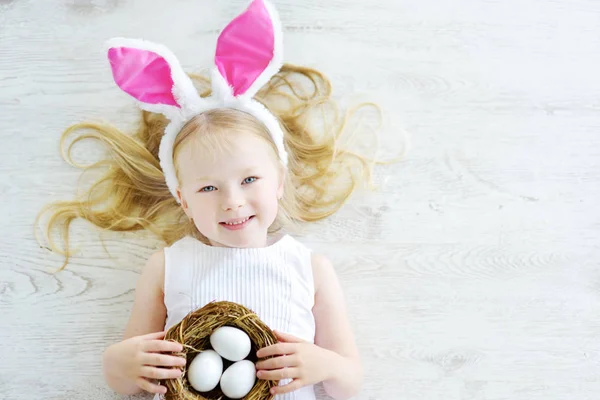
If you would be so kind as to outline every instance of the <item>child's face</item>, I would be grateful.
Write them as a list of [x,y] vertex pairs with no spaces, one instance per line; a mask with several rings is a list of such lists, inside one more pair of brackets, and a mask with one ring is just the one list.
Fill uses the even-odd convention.
[[[262,247],[266,245],[267,230],[274,221],[278,211],[278,199],[283,195],[283,172],[275,162],[273,151],[264,140],[251,133],[236,133],[232,145],[215,156],[202,157],[195,139],[190,140],[181,151],[177,158],[180,185],[179,194],[182,206],[188,216],[192,218],[198,230],[207,238],[213,246],[238,247]],[[233,225],[236,221],[242,223]]]

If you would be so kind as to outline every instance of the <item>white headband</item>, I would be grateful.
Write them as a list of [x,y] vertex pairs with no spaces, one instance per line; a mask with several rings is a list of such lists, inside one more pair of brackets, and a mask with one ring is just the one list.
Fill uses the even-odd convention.
[[282,163],[287,167],[287,154],[284,147],[284,135],[276,117],[253,97],[282,67],[282,35],[280,22],[275,9],[267,0],[253,0],[247,9],[228,24],[219,36],[216,47],[215,64],[211,72],[212,95],[202,99],[198,94],[191,80],[183,70],[173,53],[162,45],[134,39],[115,38],[108,41],[108,57],[116,84],[125,92],[134,98],[142,109],[164,115],[170,121],[161,140],[159,151],[160,164],[170,191],[176,199],[178,183],[173,160],[173,145],[178,134],[185,124],[197,115],[212,109],[225,108],[236,109],[251,114],[266,126],[276,146]]

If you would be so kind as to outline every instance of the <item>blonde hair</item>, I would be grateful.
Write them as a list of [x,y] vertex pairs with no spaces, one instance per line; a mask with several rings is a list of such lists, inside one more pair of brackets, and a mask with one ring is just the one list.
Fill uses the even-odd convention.
[[[50,249],[65,256],[63,268],[69,263],[69,226],[74,219],[81,218],[104,230],[121,231],[149,230],[169,245],[187,235],[192,235],[206,242],[169,191],[159,164],[158,149],[167,121],[162,115],[143,111],[139,127],[134,135],[127,135],[109,124],[86,122],[70,126],[61,137],[62,156],[66,161],[87,171],[109,166],[108,171],[99,179],[78,199],[51,203],[42,209],[36,218],[36,227],[43,215],[49,215],[44,231]],[[356,187],[362,182],[370,183],[373,159],[341,147],[341,139],[348,119],[358,108],[375,105],[365,102],[340,117],[336,103],[331,98],[331,86],[329,80],[321,73],[313,69],[286,64],[255,97],[277,116],[284,132],[284,140],[289,156],[284,195],[280,202],[280,213],[270,231],[301,222],[319,221],[335,213],[348,199]],[[219,109],[206,112],[188,122],[177,137],[174,149],[174,159],[180,146],[191,135],[200,132],[205,144],[222,145],[218,132],[244,128],[270,141],[267,129],[255,118],[242,112],[228,109]],[[71,146],[84,139],[95,139],[105,144],[111,156],[88,166],[78,166],[71,160]],[[208,78],[190,74],[202,97],[211,95]],[[65,246],[62,250],[51,237],[51,231],[59,227]],[[65,150],[66,139],[75,132],[79,133]]]

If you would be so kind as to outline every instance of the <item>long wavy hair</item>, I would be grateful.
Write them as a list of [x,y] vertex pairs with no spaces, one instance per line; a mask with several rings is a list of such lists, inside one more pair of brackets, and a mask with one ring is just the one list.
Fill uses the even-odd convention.
[[[106,169],[103,175],[77,199],[47,204],[36,217],[36,227],[43,216],[48,216],[42,231],[50,249],[65,256],[61,269],[67,265],[71,254],[69,250],[69,226],[74,219],[81,218],[104,230],[125,231],[149,230],[168,245],[187,235],[192,235],[207,243],[206,239],[189,220],[167,187],[158,159],[159,144],[168,121],[162,115],[142,111],[139,126],[134,134],[127,134],[107,123],[82,122],[71,126],[61,135],[61,149],[63,158],[69,163],[86,171]],[[270,231],[295,224],[321,220],[335,213],[348,199],[358,185],[371,183],[372,168],[376,160],[342,146],[349,118],[362,108],[372,107],[379,112],[379,108],[372,103],[362,103],[344,113],[340,112],[337,104],[332,98],[331,84],[323,74],[314,69],[286,64],[254,97],[266,106],[278,118],[284,133],[284,142],[289,155],[289,161],[284,195],[280,202],[280,213]],[[235,110],[222,109],[206,112],[201,124],[195,119],[189,122],[178,136],[174,149],[174,154],[190,134],[201,135],[210,131],[214,140],[206,141],[218,146],[218,137],[213,133],[238,127],[268,137],[263,125],[247,114]],[[90,165],[81,166],[74,163],[71,156],[73,144],[85,139],[99,140],[108,150],[108,157]],[[210,81],[206,76],[190,75],[201,96],[210,96]],[[57,229],[65,247],[59,246],[50,234]],[[361,132],[354,131],[350,136],[355,136]],[[66,147],[67,140],[75,136]]]

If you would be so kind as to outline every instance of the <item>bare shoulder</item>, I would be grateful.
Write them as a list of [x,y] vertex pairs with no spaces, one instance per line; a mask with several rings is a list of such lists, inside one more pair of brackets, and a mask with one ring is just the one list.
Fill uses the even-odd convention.
[[165,270],[165,261],[164,250],[161,249],[152,254],[148,259],[142,271],[142,276],[146,276],[148,279],[148,283],[154,282],[158,287],[162,288],[164,284]]
[[332,267],[331,260],[330,262],[329,258],[322,254],[318,253],[312,253],[311,257],[311,261],[313,265],[313,269],[317,266],[322,266],[326,268],[328,267]]
[[357,351],[349,321],[347,315],[344,293],[339,279],[332,263],[328,257],[320,254],[314,254],[312,257],[312,266],[315,283],[315,302],[312,310],[316,325],[315,344],[321,347],[334,351],[343,356],[350,357],[357,357]]
[[165,258],[164,249],[160,249],[152,254],[148,259],[144,268],[144,270],[148,270],[155,273],[162,272],[164,275],[165,262]]
[[320,287],[322,287],[323,283],[330,282],[332,278],[336,278],[335,270],[329,258],[322,254],[312,253],[311,259],[312,269],[315,287],[315,291],[318,291]]
[[165,265],[164,250],[156,252],[149,257],[140,275],[136,286],[134,302],[130,318],[126,328],[124,338],[128,338],[153,332],[157,332],[163,329],[166,316],[166,309],[164,303],[164,290],[163,292],[165,269]]

